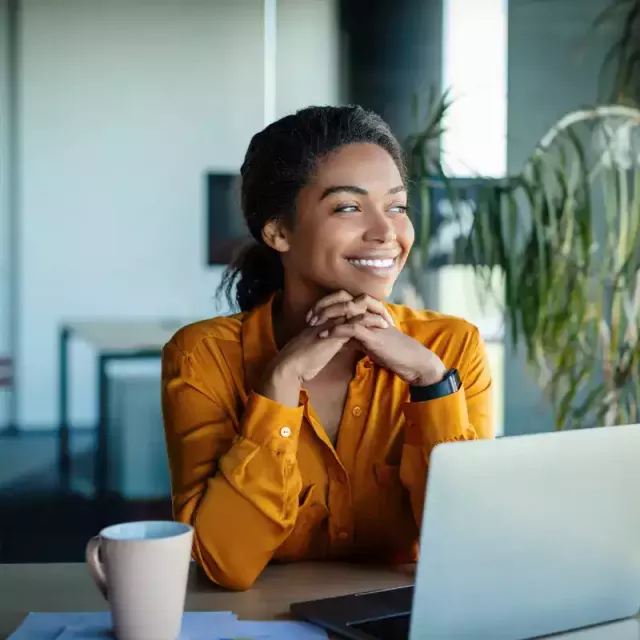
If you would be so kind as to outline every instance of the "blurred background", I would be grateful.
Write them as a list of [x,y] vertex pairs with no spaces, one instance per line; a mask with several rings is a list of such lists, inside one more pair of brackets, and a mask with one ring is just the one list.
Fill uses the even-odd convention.
[[[580,426],[592,379],[603,379],[597,407],[609,407],[593,424],[633,421],[634,399],[621,411],[616,385],[625,371],[625,384],[637,383],[636,233],[640,204],[628,174],[638,161],[636,65],[626,76],[620,69],[636,50],[615,48],[625,34],[640,41],[638,2],[631,0],[167,0],[0,0],[0,562],[81,560],[86,539],[107,523],[133,518],[170,517],[169,489],[159,399],[159,351],[176,329],[187,322],[233,311],[214,297],[226,262],[244,233],[236,199],[238,171],[251,136],[273,120],[307,105],[359,103],[379,112],[408,147],[414,184],[425,186],[414,213],[421,232],[412,265],[393,293],[396,300],[466,317],[481,328],[491,356],[498,434],[513,435]],[[593,175],[574,174],[562,163],[560,198],[533,168],[558,138],[543,140],[558,122],[563,132],[584,121],[596,124],[627,151],[625,168],[607,166],[631,191],[606,202],[606,218],[621,235],[608,244],[616,259],[590,270],[583,256],[597,253],[593,233],[579,237],[567,228],[597,229],[600,210],[582,197],[593,188]],[[599,331],[575,338],[586,317],[627,337],[615,361],[610,332],[605,358]],[[588,303],[623,265],[629,276],[592,307]],[[517,209],[517,233],[510,235],[486,225]],[[624,105],[625,111],[597,111],[603,105]],[[577,290],[586,293],[578,302],[562,297]],[[613,314],[588,315],[609,305]],[[583,109],[568,125],[562,118]],[[630,238],[627,249],[620,251],[620,238]],[[558,330],[560,300],[565,323]]]

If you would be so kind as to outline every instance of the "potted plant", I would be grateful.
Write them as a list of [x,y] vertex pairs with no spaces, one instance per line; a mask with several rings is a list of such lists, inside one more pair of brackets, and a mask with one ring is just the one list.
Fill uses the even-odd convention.
[[640,111],[629,106],[611,105],[568,113],[544,136],[519,175],[491,181],[479,177],[461,181],[448,178],[440,158],[438,142],[449,103],[447,94],[433,101],[421,132],[408,138],[406,145],[416,243],[408,264],[408,282],[404,283],[403,300],[424,307],[424,276],[428,270],[439,266],[433,259],[434,241],[441,216],[435,210],[436,194],[445,191],[451,217],[467,210],[454,204],[472,201],[474,209],[472,219],[458,219],[457,235],[446,260],[474,265],[481,298],[494,297],[495,270],[500,271],[504,288],[500,295],[509,338],[514,346],[525,348],[527,361],[553,405],[557,428],[620,424],[640,420],[640,164]]
[[474,227],[468,238],[481,283],[487,283],[487,271],[497,267],[505,274],[504,308],[513,344],[524,343],[528,360],[553,405],[557,428],[620,424],[637,421],[640,408],[640,171],[640,111],[630,107],[614,105],[569,113],[544,136],[522,172],[500,195],[499,206],[485,206],[477,211]]

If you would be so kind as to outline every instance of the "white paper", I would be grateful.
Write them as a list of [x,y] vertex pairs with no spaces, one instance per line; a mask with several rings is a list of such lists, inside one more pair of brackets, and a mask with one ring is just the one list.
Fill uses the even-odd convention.
[[[180,640],[327,640],[327,634],[319,628],[305,623],[284,621],[239,621],[232,612],[186,612],[184,615]],[[105,612],[92,613],[31,613],[9,640],[114,640],[111,631],[111,615]]]
[[[73,613],[65,612],[63,613],[30,613],[19,627],[7,640],[98,640],[113,640],[110,612]],[[183,633],[188,631],[193,625],[199,634],[202,629],[214,629],[220,624],[236,620],[236,616],[230,612],[186,612],[183,617]],[[191,636],[185,635],[185,640]],[[183,640],[182,633],[179,640]]]
[[320,628],[310,624],[298,622],[284,622],[247,623],[250,627],[246,630],[241,631],[244,636],[248,631],[251,637],[264,632],[264,637],[273,640],[327,640],[328,636],[326,632]]
[[189,628],[183,640],[327,640],[327,634],[317,627],[305,623],[284,621],[247,621],[229,620],[220,624],[198,628],[195,625]]

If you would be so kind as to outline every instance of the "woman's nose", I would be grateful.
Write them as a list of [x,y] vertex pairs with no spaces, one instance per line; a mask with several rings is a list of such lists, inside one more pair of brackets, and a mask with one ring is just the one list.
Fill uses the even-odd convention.
[[364,235],[364,239],[372,242],[387,243],[396,239],[395,227],[392,218],[384,211],[376,211],[371,212],[370,216],[367,217],[367,228]]

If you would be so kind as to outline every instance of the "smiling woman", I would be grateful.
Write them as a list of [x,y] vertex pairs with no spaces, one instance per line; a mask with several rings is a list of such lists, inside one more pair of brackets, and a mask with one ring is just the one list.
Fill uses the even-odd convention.
[[224,287],[242,310],[235,316],[202,321],[179,330],[163,351],[163,403],[175,518],[195,525],[194,556],[212,580],[229,588],[248,589],[270,560],[364,558],[405,562],[415,559],[430,452],[439,442],[491,437],[490,377],[484,347],[477,328],[460,319],[385,303],[413,245],[414,231],[407,213],[406,174],[400,146],[380,117],[359,107],[312,107],[279,120],[252,138],[241,171],[243,212],[253,241],[228,272]]
[[404,263],[413,242],[413,229],[406,213],[406,172],[401,148],[384,121],[374,114],[358,107],[332,108],[311,107],[275,122],[252,138],[242,169],[242,206],[250,233],[254,240],[227,275],[225,285],[229,296],[243,310],[248,310],[265,301],[275,291],[284,289],[284,278],[295,278],[296,304],[309,306],[323,293],[344,289],[386,297],[391,290],[380,291],[381,283],[369,283],[376,291],[366,291],[362,275],[349,267],[348,259],[394,259],[396,269],[385,274],[391,287]]
[[345,145],[331,152],[319,161],[314,177],[301,188],[297,198],[294,224],[287,225],[279,218],[268,221],[262,229],[262,238],[266,244],[280,254],[284,272],[296,294],[296,303],[309,307],[320,297],[336,290],[345,289],[353,295],[367,294],[381,300],[388,296],[413,244],[414,232],[409,218],[406,214],[406,191],[399,165],[387,151],[376,144],[364,141]]

